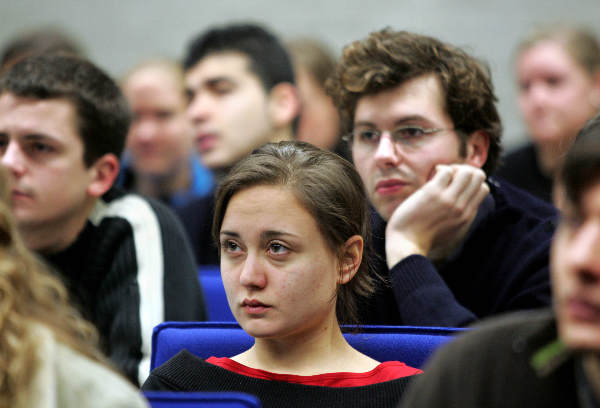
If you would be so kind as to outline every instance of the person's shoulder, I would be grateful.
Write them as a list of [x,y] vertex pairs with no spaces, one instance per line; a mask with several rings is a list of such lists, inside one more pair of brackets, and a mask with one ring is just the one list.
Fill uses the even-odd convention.
[[541,199],[501,178],[489,177],[488,181],[492,195],[495,199],[498,210],[510,210],[538,220],[557,220],[559,213],[555,206]]
[[98,362],[93,360],[64,344],[56,340],[51,331],[43,326],[37,325],[36,332],[38,340],[38,353],[40,360],[33,383],[34,387],[31,394],[46,398],[55,398],[56,406],[65,407],[147,407],[146,402],[137,389],[118,373]]
[[555,321],[553,313],[550,309],[538,309],[534,310],[529,310],[513,312],[486,318],[469,327],[466,331],[458,336],[447,345],[452,349],[451,354],[461,349],[468,354],[476,350],[487,349],[498,349],[507,348],[514,349],[516,342],[520,342],[541,335],[545,337],[552,337],[555,332]]
[[525,160],[530,160],[535,157],[535,146],[529,142],[519,146],[509,151],[503,156],[502,161],[505,164],[516,164]]

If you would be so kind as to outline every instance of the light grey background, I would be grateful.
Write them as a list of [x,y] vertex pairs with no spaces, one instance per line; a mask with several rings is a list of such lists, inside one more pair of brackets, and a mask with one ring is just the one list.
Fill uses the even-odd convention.
[[330,45],[338,53],[345,44],[364,37],[370,32],[388,26],[435,36],[466,49],[489,63],[499,101],[499,108],[505,125],[504,144],[508,149],[524,141],[524,133],[515,102],[516,95],[512,67],[513,51],[519,39],[535,25],[562,22],[585,24],[600,33],[600,0],[511,0],[497,1],[475,0],[320,0],[307,0],[291,2],[272,0],[241,1],[229,0],[95,0],[0,0],[0,45],[22,31],[48,25],[59,27],[77,39],[85,48],[88,56],[114,76],[119,77],[138,61],[153,56],[181,57],[190,38],[211,25],[248,20],[265,24],[283,39],[311,35],[319,37]]

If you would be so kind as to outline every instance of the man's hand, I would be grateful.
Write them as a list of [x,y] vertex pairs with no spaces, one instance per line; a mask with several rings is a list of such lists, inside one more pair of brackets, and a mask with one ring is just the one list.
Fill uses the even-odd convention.
[[386,230],[386,254],[388,267],[392,268],[395,264],[409,255],[416,254],[427,256],[434,250],[452,248],[463,239],[475,217],[480,204],[489,192],[489,188],[485,181],[485,174],[481,169],[468,165],[437,165],[435,174],[432,178],[397,207],[388,222]]

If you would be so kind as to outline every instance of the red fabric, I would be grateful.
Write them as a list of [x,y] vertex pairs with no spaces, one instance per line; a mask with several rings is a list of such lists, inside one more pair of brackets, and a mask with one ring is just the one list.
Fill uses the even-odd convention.
[[211,364],[216,365],[233,372],[243,375],[256,378],[309,385],[333,387],[350,387],[370,385],[416,374],[422,373],[422,370],[408,366],[402,362],[394,361],[390,361],[381,363],[371,371],[360,373],[343,372],[337,373],[329,373],[307,376],[274,373],[267,371],[248,367],[229,358],[224,358],[210,357],[206,361]]

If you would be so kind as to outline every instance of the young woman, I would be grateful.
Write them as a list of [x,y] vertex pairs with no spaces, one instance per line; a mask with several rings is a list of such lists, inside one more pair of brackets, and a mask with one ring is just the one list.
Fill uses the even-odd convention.
[[63,407],[68,408],[83,407],[144,407],[148,405],[137,389],[105,364],[105,360],[97,347],[97,334],[92,325],[83,320],[67,300],[67,291],[60,281],[25,247],[12,220],[7,203],[6,174],[0,170],[0,407]]
[[353,407],[396,406],[410,375],[422,372],[399,362],[378,362],[353,349],[344,339],[339,324],[357,322],[359,298],[374,293],[376,280],[369,270],[369,212],[361,180],[351,164],[334,154],[301,142],[283,142],[263,146],[234,167],[217,192],[213,233],[220,246],[222,276],[231,310],[242,328],[256,340],[249,350],[230,358],[212,357],[205,361],[183,351],[152,373],[144,386],[144,390],[211,391],[241,391],[258,395],[264,407],[287,406],[336,406]]
[[508,154],[504,159],[504,165],[499,169],[497,174],[518,186],[549,202],[552,202],[552,180],[573,140],[588,119],[600,111],[600,43],[592,31],[576,27],[553,26],[536,32],[521,42],[517,50],[516,67],[516,75],[518,82],[518,104],[528,131],[530,142],[524,146]]

